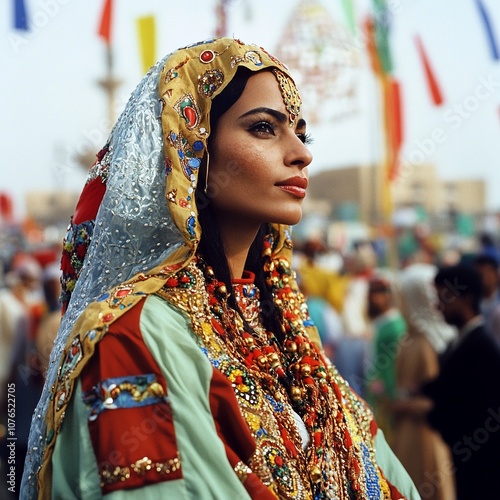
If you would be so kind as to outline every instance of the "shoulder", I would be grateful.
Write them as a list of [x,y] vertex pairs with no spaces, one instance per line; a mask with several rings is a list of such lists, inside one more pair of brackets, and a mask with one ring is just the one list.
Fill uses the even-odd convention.
[[483,326],[479,326],[468,334],[450,354],[443,366],[443,372],[453,375],[462,379],[477,380],[492,374],[498,374],[500,377],[500,351],[493,338],[484,328]]
[[189,319],[185,313],[167,301],[155,295],[149,295],[142,301],[138,303],[110,325],[107,333],[101,342],[104,343],[112,337],[129,338],[140,338],[146,336],[164,334],[164,332],[171,330],[179,331],[179,328],[188,328],[188,323]]
[[459,350],[464,354],[470,353],[479,351],[485,354],[500,358],[500,352],[493,338],[487,331],[483,325],[480,325],[469,333],[462,343],[459,346]]
[[400,311],[389,311],[386,316],[381,323],[379,331],[381,335],[389,337],[391,339],[394,337],[400,337],[406,333],[407,329],[406,322],[403,317],[399,312]]

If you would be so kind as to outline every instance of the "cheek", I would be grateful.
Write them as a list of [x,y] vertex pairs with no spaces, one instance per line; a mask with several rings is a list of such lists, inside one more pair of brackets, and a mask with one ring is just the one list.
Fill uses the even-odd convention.
[[258,184],[266,174],[266,170],[263,157],[258,152],[246,150],[235,145],[235,149],[226,159],[226,163],[223,168],[228,177],[229,182],[232,187],[236,189],[246,188],[249,189]]

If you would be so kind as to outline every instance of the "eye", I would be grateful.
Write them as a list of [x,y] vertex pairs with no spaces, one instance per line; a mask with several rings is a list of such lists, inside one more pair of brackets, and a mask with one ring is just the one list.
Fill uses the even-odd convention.
[[275,129],[274,125],[267,121],[260,121],[256,123],[249,127],[249,131],[252,132],[259,134],[266,134],[275,135]]
[[304,133],[300,133],[296,135],[305,145],[309,145],[313,143],[314,141],[314,140],[311,135],[312,134]]

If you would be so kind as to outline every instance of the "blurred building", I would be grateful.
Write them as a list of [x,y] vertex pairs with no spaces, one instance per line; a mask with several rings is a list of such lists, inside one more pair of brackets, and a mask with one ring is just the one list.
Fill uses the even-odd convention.
[[[486,186],[484,181],[479,179],[461,180],[440,179],[434,165],[422,165],[402,171],[393,184],[392,191],[393,213],[418,211],[430,219],[441,219],[462,213],[471,216],[483,216],[486,211]],[[324,171],[310,177],[307,201],[304,207],[305,211],[317,211],[334,220],[356,220],[365,222],[370,225],[376,225],[382,221],[382,187],[383,177],[378,166],[355,166]]]
[[80,194],[66,191],[36,191],[27,193],[25,199],[27,217],[35,222],[42,227],[50,226],[66,228],[74,211],[79,195]]

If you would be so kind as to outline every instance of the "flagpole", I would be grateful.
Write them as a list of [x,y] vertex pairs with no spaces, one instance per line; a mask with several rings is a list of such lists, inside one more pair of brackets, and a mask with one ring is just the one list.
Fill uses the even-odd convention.
[[107,97],[108,116],[109,130],[116,119],[116,101],[117,89],[122,82],[114,76],[114,58],[111,43],[107,43],[105,48],[106,68],[106,77],[98,81],[98,85],[102,87],[105,92]]
[[116,119],[115,113],[116,105],[116,92],[117,88],[122,82],[114,77],[114,60],[111,40],[112,20],[114,7],[113,0],[104,0],[98,32],[99,35],[105,42],[106,77],[97,82],[104,90],[107,96],[108,112],[108,128],[111,128]]
[[[116,120],[116,102],[117,88],[123,82],[114,76],[114,60],[111,39],[111,25],[113,6],[112,0],[104,0],[101,16],[98,29],[98,35],[105,41],[105,77],[96,82],[104,90],[107,100],[107,129],[102,132],[109,133]],[[89,144],[87,148],[76,156],[77,161],[86,171],[95,163],[95,148],[103,145]]]

